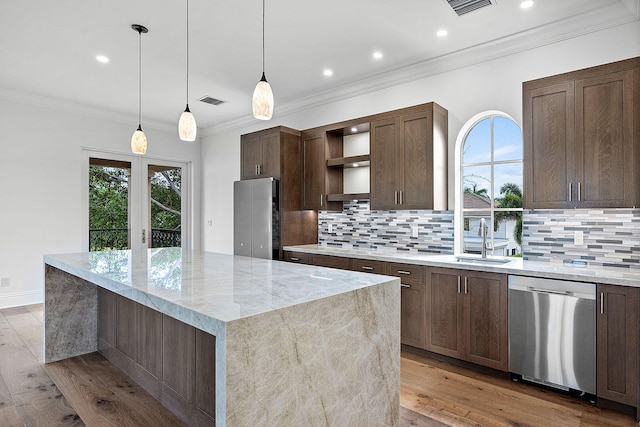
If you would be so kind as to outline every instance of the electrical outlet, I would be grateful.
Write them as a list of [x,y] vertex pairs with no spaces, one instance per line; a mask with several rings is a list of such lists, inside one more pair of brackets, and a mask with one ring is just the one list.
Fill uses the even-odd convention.
[[0,286],[3,287],[9,287],[10,285],[10,278],[8,277],[2,277],[0,280]]
[[207,221],[207,226],[211,227],[212,225],[212,220],[210,219],[208,220]]
[[574,245],[579,246],[585,245],[584,244],[584,238],[583,231],[579,230],[575,230],[577,231],[574,231]]
[[416,237],[418,237],[419,229],[417,226],[413,226],[412,229],[412,237],[418,238]]
[[328,226],[328,233],[333,233],[333,224],[329,223]]

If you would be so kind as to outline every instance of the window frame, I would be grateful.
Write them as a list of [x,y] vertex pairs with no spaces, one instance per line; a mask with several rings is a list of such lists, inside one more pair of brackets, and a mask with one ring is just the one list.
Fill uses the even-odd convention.
[[[502,117],[510,120],[518,126],[522,136],[522,125],[510,115],[501,111],[495,110],[488,110],[477,114],[468,120],[462,127],[457,137],[455,147],[454,155],[455,159],[454,174],[455,187],[454,194],[454,255],[462,255],[464,252],[464,213],[463,209],[464,189],[464,183],[462,157],[462,151],[467,138],[472,129],[479,123],[487,118]],[[489,232],[489,241],[493,246],[494,234],[492,225],[495,212],[502,211],[523,211],[523,208],[495,208],[494,205],[495,194],[491,202],[491,209],[486,211],[493,220],[488,224]],[[514,161],[493,161],[493,154],[490,161],[471,165],[491,165],[491,166],[502,164],[515,163]],[[491,192],[495,185],[494,182],[494,170],[492,166],[491,171]],[[493,134],[494,128],[492,122],[491,127],[491,148],[492,152],[494,140]],[[523,163],[524,159],[519,160]]]

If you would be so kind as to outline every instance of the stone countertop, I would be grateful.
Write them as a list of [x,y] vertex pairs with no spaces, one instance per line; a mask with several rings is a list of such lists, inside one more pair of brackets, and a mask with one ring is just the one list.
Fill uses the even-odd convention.
[[228,322],[388,282],[397,279],[390,277],[373,276],[369,274],[208,252],[184,250],[179,248],[157,248],[137,255],[130,250],[51,255],[44,256],[45,263],[147,306],[153,306],[168,315],[186,309],[198,316],[204,316],[223,322]]
[[395,250],[382,249],[378,250],[334,247],[314,244],[295,246],[286,246],[283,250],[335,256],[422,265],[434,267],[441,267],[501,273],[524,276],[596,283],[640,287],[640,269],[619,268],[613,267],[566,265],[561,260],[549,262],[541,262],[527,261],[520,258],[514,258],[506,264],[488,265],[459,261],[454,255],[450,255],[405,253]]

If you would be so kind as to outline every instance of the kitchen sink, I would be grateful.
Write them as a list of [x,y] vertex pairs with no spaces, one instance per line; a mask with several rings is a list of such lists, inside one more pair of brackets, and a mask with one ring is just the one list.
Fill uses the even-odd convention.
[[472,256],[466,255],[468,256],[456,256],[456,262],[462,263],[466,263],[486,265],[500,265],[508,263],[512,261],[513,259],[497,257],[493,257],[489,256],[485,258],[478,256]]

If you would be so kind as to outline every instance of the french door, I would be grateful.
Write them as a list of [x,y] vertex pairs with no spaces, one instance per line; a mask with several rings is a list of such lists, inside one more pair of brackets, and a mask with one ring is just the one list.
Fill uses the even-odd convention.
[[190,164],[185,162],[115,153],[85,150],[86,181],[84,196],[85,206],[85,249],[90,251],[99,250],[126,249],[141,250],[154,247],[192,247],[189,200]]

